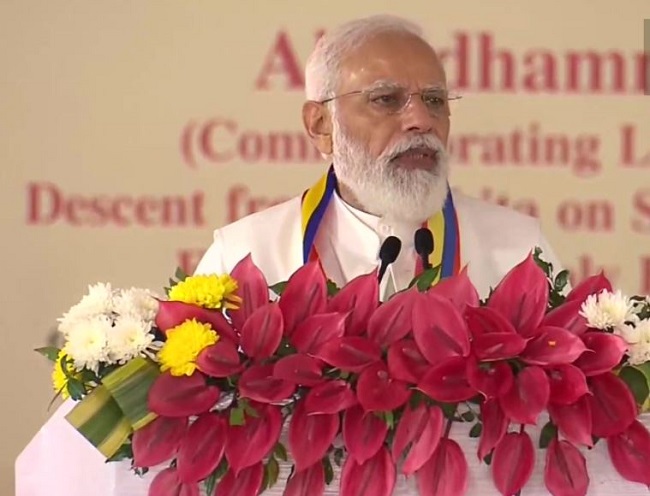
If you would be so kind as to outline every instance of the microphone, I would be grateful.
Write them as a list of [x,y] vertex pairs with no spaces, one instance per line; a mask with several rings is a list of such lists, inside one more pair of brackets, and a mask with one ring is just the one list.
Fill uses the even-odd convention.
[[379,257],[381,262],[378,277],[378,281],[380,283],[389,265],[395,262],[401,250],[401,243],[400,239],[394,236],[388,236],[382,244],[379,251]]
[[422,227],[415,232],[414,241],[415,250],[421,258],[423,266],[423,270],[426,270],[432,267],[429,261],[429,256],[434,250],[434,240],[431,232],[427,227]]

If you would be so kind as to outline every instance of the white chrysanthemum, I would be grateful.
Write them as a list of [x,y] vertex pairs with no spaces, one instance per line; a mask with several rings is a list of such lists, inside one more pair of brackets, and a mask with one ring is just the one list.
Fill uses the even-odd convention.
[[131,288],[126,290],[122,290],[114,299],[114,311],[121,316],[129,316],[149,322],[154,320],[158,309],[159,303],[156,295],[149,291],[144,289],[135,288]]
[[621,326],[626,322],[631,320],[633,316],[632,310],[633,306],[631,300],[619,291],[613,293],[604,291],[597,295],[590,295],[582,305],[580,313],[587,320],[589,327],[602,330],[616,328]]
[[76,322],[68,329],[66,347],[68,354],[74,361],[75,366],[78,370],[84,367],[97,373],[100,363],[107,361],[107,341],[109,333],[112,331],[112,322],[106,315],[100,315],[84,320],[80,320]]
[[635,328],[638,338],[638,342],[630,346],[628,354],[629,354],[629,363],[636,365],[650,361],[650,320],[643,320],[638,323]]
[[641,340],[641,336],[640,331],[638,326],[634,325],[630,325],[624,324],[624,325],[616,327],[613,332],[616,335],[622,337],[625,342],[629,345],[633,345],[639,343]]
[[112,313],[113,309],[114,292],[110,283],[98,283],[88,287],[88,293],[82,297],[82,299],[67,312],[62,318],[58,319],[59,323],[59,331],[67,335],[70,328],[74,327],[80,322],[99,316],[108,316]]
[[144,353],[147,348],[151,345],[154,339],[154,335],[150,332],[152,327],[151,321],[146,321],[130,315],[123,315],[117,319],[114,326],[109,332],[107,342],[108,354],[108,358],[111,363],[117,363],[121,364],[125,363],[129,360]]

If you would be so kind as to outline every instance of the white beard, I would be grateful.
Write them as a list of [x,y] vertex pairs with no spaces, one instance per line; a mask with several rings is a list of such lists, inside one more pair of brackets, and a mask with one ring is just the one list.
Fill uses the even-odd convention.
[[[432,135],[415,134],[407,137],[380,155],[377,159],[373,159],[363,147],[349,138],[348,134],[342,129],[337,119],[333,115],[333,166],[339,183],[349,189],[364,211],[396,222],[421,223],[443,208],[448,192],[448,174],[449,164],[448,155],[441,141]],[[390,162],[396,155],[412,148],[424,146],[437,151],[438,164],[433,171],[401,169]]]

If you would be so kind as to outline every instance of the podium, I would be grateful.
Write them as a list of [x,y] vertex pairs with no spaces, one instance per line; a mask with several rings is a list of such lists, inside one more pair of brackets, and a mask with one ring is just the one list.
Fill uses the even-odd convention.
[[[46,422],[19,456],[16,462],[16,496],[138,496],[148,496],[148,487],[155,474],[166,466],[152,468],[143,478],[132,472],[128,461],[106,463],[102,455],[66,421],[65,416],[75,403],[70,400],[61,405],[51,418]],[[641,484],[629,482],[617,473],[610,460],[605,441],[599,441],[592,450],[584,449],[590,481],[588,496],[610,496],[616,494],[631,496],[648,496],[648,488]],[[469,438],[470,424],[455,422],[449,435],[461,445],[469,466],[469,484],[466,494],[473,496],[500,496],[493,483],[489,465],[480,464],[477,456],[478,438]],[[544,484],[545,450],[537,449],[535,467],[532,477],[522,491],[523,496],[540,496],[549,494]],[[399,475],[393,496],[418,496],[414,477],[407,479]],[[262,496],[279,496],[283,494],[284,483],[290,472],[290,466],[281,462],[279,480],[274,487],[262,493]],[[335,478],[326,489],[325,496],[337,496],[340,471],[335,465]],[[538,441],[540,428],[528,426],[527,430],[536,444]],[[650,413],[639,417],[646,427],[650,427]],[[547,419],[542,417],[538,425],[543,426]],[[287,446],[286,432],[283,432],[284,442]]]

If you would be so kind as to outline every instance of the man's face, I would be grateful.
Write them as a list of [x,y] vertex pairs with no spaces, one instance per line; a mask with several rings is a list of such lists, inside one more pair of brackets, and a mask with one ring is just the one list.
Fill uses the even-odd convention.
[[[336,99],[336,116],[341,126],[347,130],[349,138],[363,147],[372,157],[376,159],[407,136],[420,134],[436,136],[446,147],[450,125],[447,105],[434,115],[422,101],[419,95],[413,95],[409,103],[401,112],[388,113],[383,103],[400,87],[406,94],[431,89],[446,90],[445,74],[438,58],[430,46],[414,36],[401,34],[387,34],[378,36],[368,41],[343,60],[340,67],[340,77],[336,95],[363,90],[375,90],[368,93],[348,96]],[[413,157],[404,157],[394,165],[405,168],[433,168],[433,160],[418,160]]]
[[[383,35],[367,42],[342,62],[339,86],[335,93],[341,96],[332,102],[332,153],[339,182],[356,204],[369,212],[401,221],[421,222],[443,206],[447,193],[448,160],[445,150],[449,131],[449,111],[444,73],[436,55],[428,45],[415,37],[403,35]],[[419,94],[408,96],[416,92],[425,92],[425,99]]]

